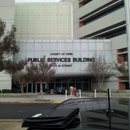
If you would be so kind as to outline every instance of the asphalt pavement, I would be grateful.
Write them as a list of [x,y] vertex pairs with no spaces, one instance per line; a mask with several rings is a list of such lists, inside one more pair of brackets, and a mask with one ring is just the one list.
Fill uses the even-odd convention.
[[[0,104],[3,103],[8,103],[6,104],[11,103],[57,103],[55,104],[60,103],[68,99],[79,98],[79,97],[67,95],[68,96],[63,95],[55,94],[50,95],[52,94],[44,94],[42,99],[42,95],[37,95],[37,97],[36,98],[32,98],[26,97],[27,98],[15,97],[0,97]],[[6,120],[0,120],[0,130],[25,130],[28,128],[22,128],[21,126],[23,121],[21,119],[19,120],[20,119],[15,120],[11,119],[13,120],[8,120],[8,119]]]
[[58,104],[47,103],[37,104],[31,103],[33,104],[29,103],[29,104],[9,103],[11,104],[7,103],[9,104],[4,103],[2,104],[1,102],[0,107],[0,121],[4,121],[2,120],[9,121],[13,121],[11,120],[15,121],[14,120],[18,121],[18,119],[22,121],[22,119],[24,119],[28,117],[30,117],[44,110],[48,110],[53,108],[57,106]]

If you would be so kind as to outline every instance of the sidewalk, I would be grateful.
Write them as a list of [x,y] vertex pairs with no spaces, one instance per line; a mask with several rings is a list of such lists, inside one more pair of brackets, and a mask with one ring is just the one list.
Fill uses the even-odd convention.
[[32,98],[26,97],[27,98],[15,97],[0,97],[0,103],[60,103],[64,101],[65,100],[75,98],[79,98],[79,97],[67,95],[67,97],[64,95],[57,94],[59,95],[53,94],[55,95],[48,94],[44,94],[43,97],[43,102],[42,99],[42,95],[38,95],[36,98]]

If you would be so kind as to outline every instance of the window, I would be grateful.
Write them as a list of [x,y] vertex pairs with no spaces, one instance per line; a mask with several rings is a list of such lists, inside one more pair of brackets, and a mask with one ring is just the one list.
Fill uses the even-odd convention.
[[93,0],[80,0],[79,3],[79,8],[87,4]]
[[117,36],[122,35],[126,33],[126,27],[116,30],[111,31],[104,34],[97,36],[99,37],[103,37],[107,39],[112,38]]
[[[107,10],[101,11],[103,12],[98,13],[98,15],[94,15],[89,18],[85,19],[86,16],[81,17],[80,19],[83,24],[86,25],[96,20],[109,14],[120,9],[124,7],[124,3],[123,2],[119,4],[114,6],[115,7],[112,7]],[[82,19],[83,19],[83,20],[82,21]]]

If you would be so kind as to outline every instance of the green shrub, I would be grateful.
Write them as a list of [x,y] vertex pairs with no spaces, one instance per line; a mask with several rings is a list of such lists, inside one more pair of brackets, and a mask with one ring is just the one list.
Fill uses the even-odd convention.
[[14,89],[13,88],[12,93],[21,93],[21,90],[19,89]]
[[8,89],[4,89],[3,88],[2,93],[12,93],[12,90]]
[[1,89],[0,92],[1,94]]
[[107,90],[102,91],[105,93],[107,93]]

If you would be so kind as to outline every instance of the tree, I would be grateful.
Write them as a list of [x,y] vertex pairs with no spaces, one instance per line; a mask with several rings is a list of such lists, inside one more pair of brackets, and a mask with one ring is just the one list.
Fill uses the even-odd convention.
[[33,82],[34,82],[35,77],[34,79],[33,75],[34,76],[32,69],[28,66],[27,65],[25,69],[23,69],[23,66],[27,64],[27,60],[25,61],[26,60],[21,60],[21,62],[20,63],[16,63],[11,66],[11,67],[13,71],[9,71],[12,72],[12,79],[14,84],[16,84],[16,86],[20,88],[21,92],[24,93],[24,89],[27,85],[28,83]]
[[97,82],[98,86],[101,91],[103,84],[103,83],[105,79],[106,76],[111,76],[112,66],[110,63],[107,63],[104,56],[100,54],[98,55],[95,53],[93,57],[94,57],[95,61],[91,62],[90,61],[87,67],[87,71],[91,73],[95,78]]
[[114,62],[114,68],[113,66],[114,71],[113,75],[116,77],[123,77],[124,79],[128,79],[129,74],[129,70],[127,62],[120,62],[118,63]]
[[24,89],[28,82],[27,80],[28,76],[27,78],[27,73],[25,72],[17,72],[13,74],[12,77],[13,83],[20,87],[21,92],[24,93]]
[[27,65],[27,59],[25,58],[26,59],[22,59],[17,63],[18,62],[14,62],[10,60],[3,60],[4,67],[5,73],[7,73],[11,75],[11,76],[20,71],[23,70],[25,65]]
[[[6,24],[0,17],[0,71],[3,71],[4,69],[5,73],[11,74],[10,75],[13,79],[14,82],[16,79],[16,77],[18,82],[19,81],[20,81],[20,79],[23,79],[23,75],[22,71],[20,74],[19,70],[20,71],[25,67],[23,66],[27,65],[27,59],[23,59],[18,62],[19,63],[13,62],[12,58],[15,53],[19,52],[19,48],[16,44],[15,34],[16,30],[16,27],[12,25],[12,26],[11,30],[6,32]],[[21,90],[23,93],[22,89]],[[18,77],[19,79],[19,80],[18,80]],[[21,84],[19,85],[21,86]],[[19,87],[21,88],[23,87]]]
[[52,79],[52,78],[55,73],[55,67],[54,69],[55,63],[52,63],[48,64],[45,59],[45,57],[40,59],[42,60],[38,63],[36,63],[30,62],[30,66],[27,66],[27,71],[31,73],[33,80],[33,81],[41,83],[40,84],[40,91],[42,94],[42,101],[43,99],[43,91],[42,84],[46,82],[47,82]]
[[19,52],[19,48],[16,44],[15,33],[16,32],[16,28],[13,24],[11,30],[6,32],[6,24],[0,17],[0,71],[6,70],[4,71],[9,74],[10,74],[10,75],[15,73],[16,72],[22,70],[27,63],[27,59],[23,59],[21,60],[17,63],[12,61],[12,57],[14,53],[15,55],[15,53]]
[[23,59],[25,60],[20,60],[18,63],[14,62],[10,61],[12,60],[3,61],[3,63],[5,67],[5,73],[8,73],[12,78],[13,83],[17,85],[18,87],[18,83],[19,84],[21,92],[23,93],[24,91],[24,87],[26,86],[25,82],[26,84],[28,77],[26,76],[27,74],[23,71],[21,70],[23,70],[25,65],[27,65],[27,59]]
[[6,24],[0,17],[0,71],[2,71],[6,69],[7,69],[5,64],[7,64],[10,59],[11,62],[11,56],[19,51],[19,49],[17,45],[16,44],[15,35],[16,29],[12,24],[12,26],[11,30],[6,32]]

